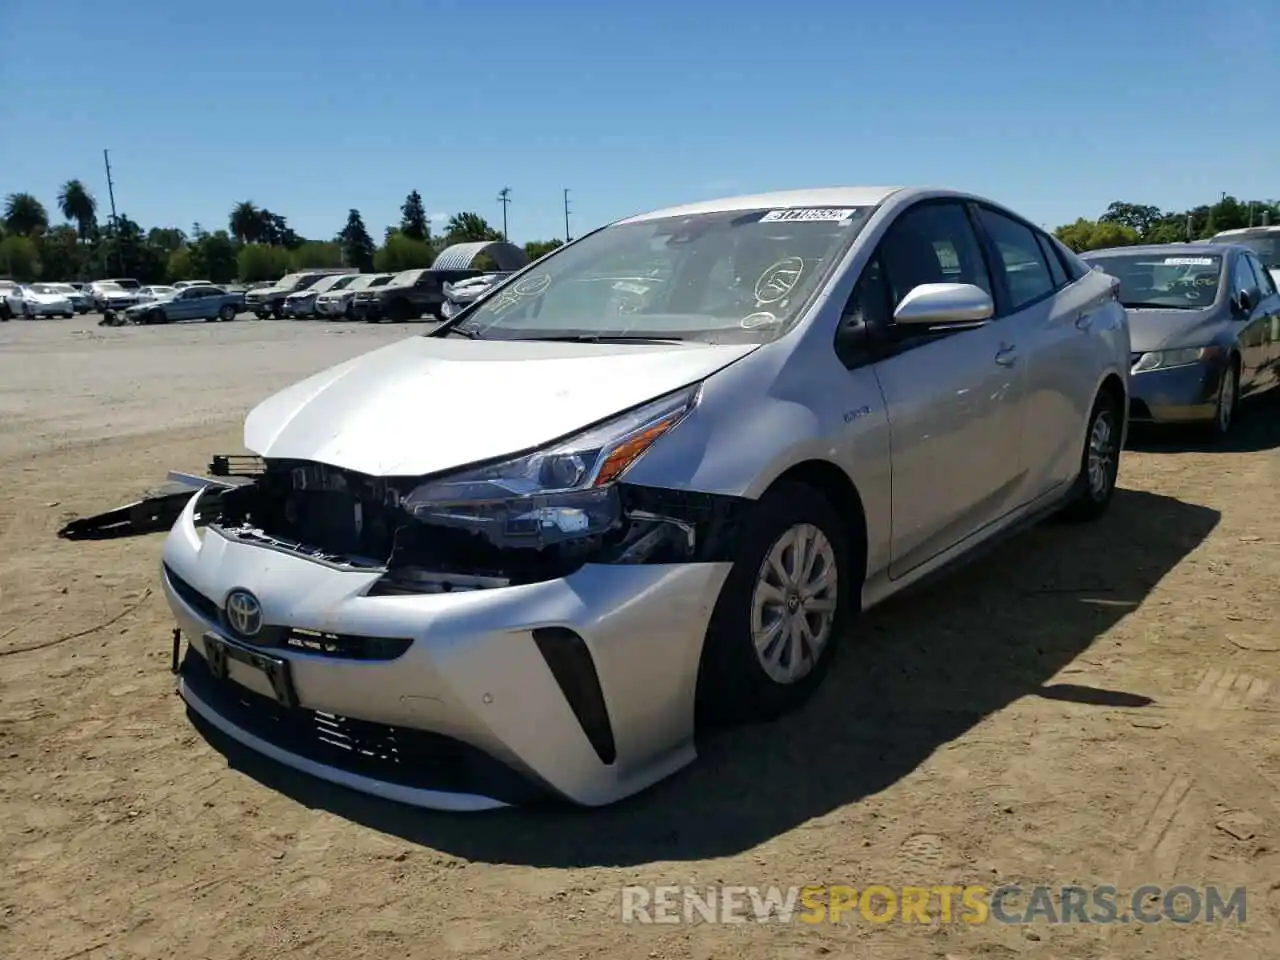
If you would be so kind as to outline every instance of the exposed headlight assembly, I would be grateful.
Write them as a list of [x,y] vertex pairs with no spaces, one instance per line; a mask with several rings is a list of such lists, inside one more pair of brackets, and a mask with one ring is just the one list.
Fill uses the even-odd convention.
[[1144,353],[1133,367],[1131,372],[1138,373],[1190,365],[1214,358],[1221,353],[1221,348],[1214,346],[1186,348],[1162,351],[1155,351]]
[[661,437],[682,421],[696,406],[700,385],[695,385],[655,400],[546,448],[512,460],[428,479],[401,497],[400,506],[422,522],[481,534],[497,547],[540,549],[569,541],[595,538],[620,526],[623,514],[615,482]]

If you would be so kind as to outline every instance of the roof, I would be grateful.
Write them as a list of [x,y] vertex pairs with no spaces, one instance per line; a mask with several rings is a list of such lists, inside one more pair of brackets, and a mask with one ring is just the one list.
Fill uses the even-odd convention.
[[1089,259],[1096,256],[1122,254],[1177,256],[1182,255],[1215,255],[1222,256],[1237,248],[1235,244],[1227,243],[1193,242],[1195,243],[1176,243],[1121,246],[1083,252],[1078,255],[1083,259]]
[[1243,237],[1262,236],[1280,233],[1280,225],[1260,225],[1249,227],[1232,229],[1218,232],[1214,237]]
[[697,202],[640,214],[618,221],[622,223],[640,222],[668,217],[768,208],[817,207],[856,207],[877,205],[904,187],[834,187],[793,190],[738,196]]
[[507,242],[498,240],[462,243],[451,245],[440,252],[429,269],[436,270],[463,270],[471,268],[474,260],[482,254],[487,254],[498,265],[499,270],[513,272],[522,268],[528,264],[529,258],[523,249]]

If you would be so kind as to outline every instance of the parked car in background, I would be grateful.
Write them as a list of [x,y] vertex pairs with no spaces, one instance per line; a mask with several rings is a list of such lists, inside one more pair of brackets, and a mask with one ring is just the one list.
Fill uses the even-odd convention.
[[376,322],[384,319],[402,323],[428,314],[440,320],[445,299],[443,283],[453,283],[481,275],[480,270],[448,270],[414,269],[396,274],[385,286],[357,293],[353,303],[353,310],[357,319]]
[[1133,422],[1194,425],[1207,429],[1214,438],[1226,435],[1233,425],[1240,398],[1275,385],[1280,374],[1280,299],[1274,280],[1251,249],[1233,244],[1183,243],[1097,250],[1081,255],[1088,264],[1119,280],[1121,301],[1128,312],[1131,332],[1130,417]]
[[511,275],[510,272],[492,272],[455,283],[444,283],[443,288],[445,299],[441,307],[441,315],[443,319],[450,319],[461,310],[472,303],[502,280]]
[[54,290],[53,285],[43,284],[23,285],[9,287],[5,298],[9,315],[26,319],[56,316],[66,318],[74,318],[74,308],[68,294]]
[[231,321],[245,309],[245,294],[237,292],[230,292],[213,285],[201,284],[173,291],[168,297],[151,302],[140,303],[127,309],[123,314],[127,323],[156,324],[187,320]]
[[1274,283],[1280,288],[1280,226],[1270,225],[1224,231],[1214,236],[1209,242],[1235,244],[1249,248],[1270,274]]
[[1017,528],[1049,514],[1094,521],[1111,507],[1124,434],[1130,343],[1116,284],[1017,213],[978,197],[939,190],[845,187],[723,199],[628,217],[561,247],[504,282],[457,320],[325,370],[267,399],[247,416],[243,443],[261,462],[244,484],[195,494],[163,545],[163,588],[186,643],[178,689],[193,713],[250,749],[347,787],[426,807],[472,811],[548,796],[599,806],[644,789],[695,759],[699,722],[773,719],[804,704],[820,688],[841,643],[857,639],[856,614]]
[[283,302],[289,294],[307,289],[325,277],[348,272],[338,269],[304,271],[288,274],[269,286],[250,290],[246,295],[246,307],[260,319],[279,318],[283,317]]
[[145,286],[138,289],[137,300],[138,303],[146,303],[170,298],[179,288],[175,285],[173,286],[158,285],[154,286]]
[[109,310],[118,313],[138,302],[138,288],[131,289],[120,286],[116,281],[106,281],[96,281],[90,284],[88,290],[94,302],[94,306],[97,311],[105,313]]
[[81,291],[76,285],[69,283],[53,283],[44,285],[53,292],[65,295],[70,301],[77,314],[85,314],[93,310],[93,300],[89,295]]
[[206,285],[213,285],[209,280],[184,280],[175,282],[172,286],[176,289],[184,289],[189,286]]
[[283,302],[283,315],[290,318],[307,318],[315,315],[315,305],[318,295],[322,293],[341,290],[350,284],[360,274],[351,273],[347,274],[339,274],[323,277],[309,287],[287,295]]
[[315,303],[316,316],[330,319],[341,317],[352,319],[354,314],[352,305],[354,297],[362,291],[376,289],[387,284],[396,275],[389,273],[380,274],[360,274],[340,290],[331,290],[318,294]]
[[136,291],[142,286],[138,280],[131,278],[107,278],[102,282],[114,284],[124,289]]
[[15,281],[8,279],[0,279],[0,321],[8,321],[11,317],[8,305],[8,295],[18,285]]

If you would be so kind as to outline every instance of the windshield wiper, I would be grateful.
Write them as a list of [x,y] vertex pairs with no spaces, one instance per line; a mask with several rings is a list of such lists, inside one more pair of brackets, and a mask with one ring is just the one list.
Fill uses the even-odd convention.
[[684,342],[684,338],[676,337],[655,338],[651,337],[615,335],[573,334],[566,335],[548,335],[544,336],[509,338],[524,341],[553,342],[591,343],[599,344],[609,343],[668,344]]
[[1136,302],[1130,302],[1122,301],[1122,306],[1129,309],[1147,309],[1170,310],[1177,310],[1200,309],[1199,306],[1191,304],[1182,305],[1178,304],[1168,304],[1142,301]]
[[[457,326],[453,326],[445,330],[443,336],[455,335],[470,339],[477,340],[484,339],[478,333]],[[436,335],[437,331],[432,331],[429,335]]]

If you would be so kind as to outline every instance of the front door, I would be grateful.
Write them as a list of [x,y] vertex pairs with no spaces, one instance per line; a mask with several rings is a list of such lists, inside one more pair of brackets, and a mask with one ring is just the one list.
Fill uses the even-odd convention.
[[890,424],[892,468],[892,519],[891,578],[902,576],[1006,514],[1012,508],[1021,473],[1020,401],[1022,388],[1020,348],[1009,325],[997,320],[962,329],[898,328],[891,320],[892,311],[910,290],[923,283],[968,282],[993,293],[990,275],[968,211],[963,203],[927,201],[905,211],[888,229],[871,267],[883,273],[888,354],[875,365]]

